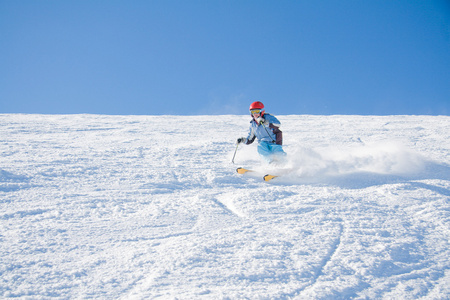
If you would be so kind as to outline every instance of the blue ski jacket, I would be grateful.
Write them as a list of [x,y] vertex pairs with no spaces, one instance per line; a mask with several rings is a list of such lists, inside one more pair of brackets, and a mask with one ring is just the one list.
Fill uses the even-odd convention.
[[279,120],[274,116],[270,114],[266,113],[262,116],[269,124],[260,125],[256,123],[253,119],[250,123],[249,133],[246,139],[246,144],[250,144],[254,142],[255,139],[258,139],[258,143],[263,142],[274,143],[282,146],[282,132],[279,128],[281,124]]

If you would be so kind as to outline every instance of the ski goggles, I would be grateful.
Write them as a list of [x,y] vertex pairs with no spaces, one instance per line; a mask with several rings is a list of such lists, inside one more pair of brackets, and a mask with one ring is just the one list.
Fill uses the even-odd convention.
[[251,110],[250,111],[251,115],[256,114],[260,114],[261,113],[261,109],[253,109]]

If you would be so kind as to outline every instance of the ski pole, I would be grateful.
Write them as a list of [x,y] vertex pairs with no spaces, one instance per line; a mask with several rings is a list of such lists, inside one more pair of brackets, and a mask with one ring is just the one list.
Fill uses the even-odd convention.
[[238,148],[239,142],[238,144],[237,142],[236,147],[232,160],[233,165],[234,163],[235,156]]

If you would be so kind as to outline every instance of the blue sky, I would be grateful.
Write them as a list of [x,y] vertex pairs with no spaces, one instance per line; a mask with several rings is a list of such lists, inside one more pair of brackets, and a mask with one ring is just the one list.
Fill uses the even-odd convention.
[[250,103],[257,100],[265,103],[267,111],[276,114],[347,114],[378,115],[401,114],[450,114],[450,2],[443,0],[406,1],[370,0],[339,1],[303,0],[191,0],[105,1],[95,0],[61,1],[0,0],[0,113],[36,113],[59,114],[85,113],[102,114],[188,115],[209,114],[246,114]]

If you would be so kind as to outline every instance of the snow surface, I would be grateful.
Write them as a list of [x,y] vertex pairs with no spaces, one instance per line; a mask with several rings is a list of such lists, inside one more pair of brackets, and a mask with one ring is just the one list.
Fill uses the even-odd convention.
[[[183,299],[450,299],[450,116],[320,116],[298,115],[280,116],[289,162],[281,169],[261,165],[254,145],[238,147],[234,165],[231,160],[236,149],[235,139],[248,133],[249,116],[135,116],[2,114],[0,118],[0,229],[0,298],[20,297],[30,299],[68,298],[139,299],[148,298]],[[240,176],[234,171],[238,166],[253,167],[258,171]],[[261,181],[264,172],[285,174],[268,183]]]

